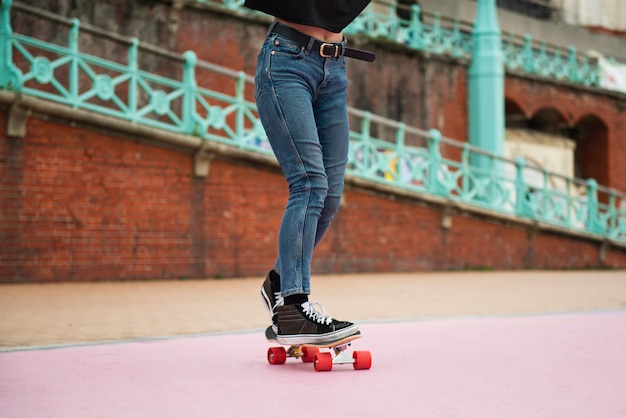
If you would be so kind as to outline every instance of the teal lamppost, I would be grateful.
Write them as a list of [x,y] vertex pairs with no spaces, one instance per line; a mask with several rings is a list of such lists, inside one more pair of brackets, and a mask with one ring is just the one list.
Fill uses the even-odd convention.
[[[504,111],[504,60],[502,50],[501,31],[498,22],[496,0],[477,0],[477,11],[473,31],[473,47],[472,60],[469,70],[469,83],[468,87],[469,105],[469,140],[470,144],[483,150],[499,156],[503,154],[505,118]],[[498,164],[493,165],[489,157],[473,154],[471,160],[472,165],[486,173]]]

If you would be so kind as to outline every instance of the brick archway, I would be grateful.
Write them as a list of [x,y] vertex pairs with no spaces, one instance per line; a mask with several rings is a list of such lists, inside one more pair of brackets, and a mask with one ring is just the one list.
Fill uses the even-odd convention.
[[517,127],[526,126],[528,116],[522,106],[518,101],[513,98],[505,97],[505,122],[507,127]]
[[571,127],[570,123],[560,110],[554,107],[543,107],[535,111],[528,121],[529,128],[535,130],[565,137],[570,137],[571,133],[570,131]]
[[573,131],[573,137],[577,144],[576,153],[576,166],[577,170],[576,175],[582,178],[593,178],[600,184],[608,185],[611,184],[609,165],[609,151],[608,128],[602,120],[593,115],[585,115],[578,120]]

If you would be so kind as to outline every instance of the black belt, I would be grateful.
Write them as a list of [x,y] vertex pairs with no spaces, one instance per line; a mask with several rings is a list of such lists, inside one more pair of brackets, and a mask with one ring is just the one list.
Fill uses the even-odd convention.
[[375,61],[375,54],[365,51],[349,48],[342,43],[328,43],[309,36],[287,25],[276,22],[271,29],[271,32],[285,37],[307,48],[313,38],[311,50],[316,52],[323,57],[336,57],[343,56],[371,62]]

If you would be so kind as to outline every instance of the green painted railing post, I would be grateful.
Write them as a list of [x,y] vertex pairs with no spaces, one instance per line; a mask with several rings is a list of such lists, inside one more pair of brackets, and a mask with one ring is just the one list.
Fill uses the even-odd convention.
[[584,66],[587,68],[591,67],[589,79],[588,82],[586,79],[584,84],[588,85],[592,85],[598,87],[600,86],[600,67],[596,58],[596,63],[594,66],[590,66],[589,59],[589,55],[585,55]]
[[[502,50],[501,33],[497,17],[496,0],[478,0],[477,7],[477,15],[473,32],[473,50],[472,61],[469,71],[469,142],[476,147],[500,157],[503,153],[504,141],[504,62]],[[490,171],[490,159],[483,155],[472,154],[472,164],[486,173]]]
[[370,139],[371,117],[371,112],[367,111],[366,111],[361,122],[361,139],[365,141],[369,141]]
[[442,162],[440,147],[442,137],[441,132],[435,129],[431,129],[429,132],[428,144],[429,152],[429,176],[428,191],[434,194],[443,194],[443,189],[440,185],[440,182],[438,176],[441,168]]
[[565,179],[565,191],[566,195],[565,198],[566,202],[565,217],[564,221],[568,226],[572,227],[572,222],[571,209],[574,203],[574,200],[572,196],[572,178],[569,177]]
[[405,155],[405,144],[406,126],[404,122],[400,122],[396,131],[396,136],[395,159],[396,177],[396,181],[403,181],[402,176],[402,156]]
[[611,189],[609,194],[608,211],[608,226],[607,224],[608,231],[606,231],[609,236],[614,236],[619,227],[619,210],[617,204],[617,199],[615,195],[615,190]]
[[462,36],[460,26],[460,19],[456,18],[454,22],[453,29],[453,37],[452,50],[451,52],[454,57],[461,57],[463,54],[462,43],[461,45]]
[[137,38],[133,38],[128,50],[128,67],[129,75],[128,98],[128,104],[129,120],[136,122],[138,118],[137,111],[137,94],[138,85],[137,81],[138,77],[137,70],[138,72],[138,44],[139,42]]
[[396,40],[398,35],[398,31],[400,24],[397,12],[397,5],[394,1],[390,5],[390,10],[388,16],[392,17],[388,21],[387,29],[383,30],[385,32],[381,35],[389,37],[391,39]]
[[236,114],[236,122],[235,130],[237,138],[243,138],[244,136],[245,105],[245,94],[246,76],[246,72],[240,71],[237,79],[235,88]]
[[364,165],[367,169],[372,168],[368,166],[373,159],[369,152],[370,147],[364,146],[369,143],[371,139],[370,135],[371,125],[371,112],[366,111],[363,116],[361,122],[360,141],[364,144],[362,154],[362,160]]
[[469,143],[466,143],[463,147],[461,158],[462,168],[462,196],[465,196],[469,194],[471,186],[471,174],[472,170],[471,163],[471,147]]
[[183,65],[183,79],[184,97],[182,109],[182,129],[184,133],[194,134],[196,127],[196,120],[195,116],[196,112],[195,105],[195,97],[197,85],[195,74],[195,68],[197,61],[197,55],[192,51],[188,51],[183,54],[185,61]]
[[532,217],[532,210],[529,205],[527,197],[529,191],[526,185],[524,178],[524,171],[526,164],[524,157],[518,157],[515,159],[516,175],[515,183],[516,197],[516,205],[515,209],[517,214],[521,216],[528,217]]
[[423,50],[425,46],[424,44],[423,27],[421,20],[420,13],[421,15],[421,9],[419,5],[415,4],[411,6],[411,17],[409,29],[410,38],[409,43],[409,47],[419,50]]
[[79,46],[79,42],[80,20],[76,18],[72,18],[72,26],[69,32],[68,47],[71,58],[69,76],[69,86],[70,100],[74,108],[78,108],[80,104],[78,99],[79,97],[79,61],[80,55]]
[[603,233],[604,228],[600,224],[599,220],[599,216],[598,198],[597,193],[598,185],[595,179],[588,179],[586,183],[587,201],[587,209],[586,228],[589,232],[598,233]]
[[532,75],[535,71],[534,53],[532,43],[532,38],[529,34],[525,34],[523,38],[524,38],[523,51],[523,70]]
[[[545,41],[542,41],[539,50],[538,55],[536,58],[539,63],[544,63],[548,61],[547,45]],[[550,73],[548,66],[544,65],[540,65],[535,68],[535,72],[541,76],[548,77]]]
[[405,138],[406,132],[406,125],[404,122],[400,122],[397,129],[396,130],[396,145],[397,149],[404,149]]
[[504,201],[499,187],[502,170],[502,163],[496,156],[489,155],[488,158],[490,167],[488,175],[488,183],[486,189],[486,194],[485,198],[491,207],[497,210],[503,210]]
[[568,80],[572,82],[579,82],[580,78],[578,74],[577,49],[574,46],[569,46],[568,63]]
[[12,0],[2,0],[1,12],[0,31],[0,87],[5,88],[9,86],[13,66],[12,57],[12,50],[11,43],[12,29],[10,21],[10,11],[12,3]]
[[443,48],[441,40],[442,36],[441,19],[441,15],[438,11],[437,13],[435,13],[433,22],[431,43],[428,45],[431,50],[439,55],[443,52]]
[[405,153],[405,146],[406,126],[404,122],[400,122],[396,131],[396,151],[398,159],[398,165],[401,156]]

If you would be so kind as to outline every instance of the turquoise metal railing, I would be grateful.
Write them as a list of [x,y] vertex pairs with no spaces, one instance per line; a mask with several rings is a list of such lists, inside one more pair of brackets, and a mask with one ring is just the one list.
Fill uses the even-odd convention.
[[565,48],[533,40],[530,34],[522,37],[512,34],[506,34],[503,40],[503,50],[506,67],[510,70],[519,71],[543,77],[567,81],[588,86],[600,87],[600,70],[596,59],[578,53],[575,47]]
[[[11,1],[3,0],[0,20],[0,86],[3,90],[19,92],[73,108],[87,110],[172,132],[196,136],[254,152],[272,154],[252,100],[253,80],[248,75],[198,60],[192,51],[179,55],[72,20],[65,19],[41,10],[16,4],[11,11]],[[504,214],[521,217],[626,243],[626,194],[597,185],[593,180],[586,181],[564,177],[526,165],[523,160],[510,161],[482,151],[467,144],[443,138],[437,130],[425,131],[363,111],[350,108],[352,130],[348,169],[350,175],[394,188],[427,194]],[[12,10],[67,27],[66,45],[14,33],[9,19]],[[122,45],[126,51],[125,63],[102,58],[81,50],[80,36],[93,36]],[[144,53],[167,62],[158,67],[165,75],[142,69],[139,64]],[[470,162],[477,154],[491,162],[479,169]]]
[[[237,72],[197,60],[196,54],[190,51],[182,56],[89,26],[82,27],[78,19],[69,20],[41,11],[35,13],[40,17],[69,27],[66,45],[60,45],[18,34],[12,33],[9,20],[10,1],[4,0],[2,12],[3,30],[0,34],[2,65],[0,84],[4,89],[11,90],[82,109],[177,133],[193,135],[219,142],[245,146],[248,139],[263,137],[263,130],[257,118],[255,104],[246,99],[246,86],[250,87],[251,77],[242,72]],[[80,50],[79,36],[81,32],[121,43],[127,47],[127,63],[123,64],[101,58]],[[139,68],[140,53],[154,55],[179,65],[176,78],[155,74]],[[198,85],[197,79],[212,79],[220,84],[221,90],[211,90]],[[31,13],[37,9],[16,5],[15,10]]]
[[[373,2],[346,28],[345,33],[352,35],[362,35],[376,39],[381,39],[397,43],[412,49],[440,55],[448,55],[458,58],[470,58],[472,50],[472,24],[458,19],[450,19],[437,14],[431,14],[423,13],[420,7],[415,5],[408,9],[394,3]],[[399,17],[399,7],[410,17],[406,18]]]
[[[399,5],[394,1],[374,0],[345,31],[348,35],[360,35],[403,45],[407,48],[439,55],[447,55],[457,58],[471,59],[472,49],[472,23],[431,13],[425,13],[416,5],[409,7]],[[573,46],[562,47],[535,40],[529,35],[522,36],[507,33],[503,35],[503,51],[506,69],[589,86],[599,87],[600,70],[596,59],[580,53]],[[186,0],[192,4],[205,5],[226,10],[258,15],[260,14],[243,7],[243,0]]]
[[[487,153],[466,143],[461,143],[445,138],[435,129],[427,132],[365,112],[353,110],[352,126],[360,131],[352,133],[353,141],[351,145],[348,172],[353,175],[379,183],[438,196],[501,213],[522,217],[569,229],[597,234],[626,243],[626,194],[598,185],[595,181],[570,178],[527,165],[523,159],[513,161]],[[470,163],[473,155],[480,155],[492,162],[488,169],[479,169]],[[372,125],[376,125],[376,130],[387,132],[387,140],[371,136]]]

